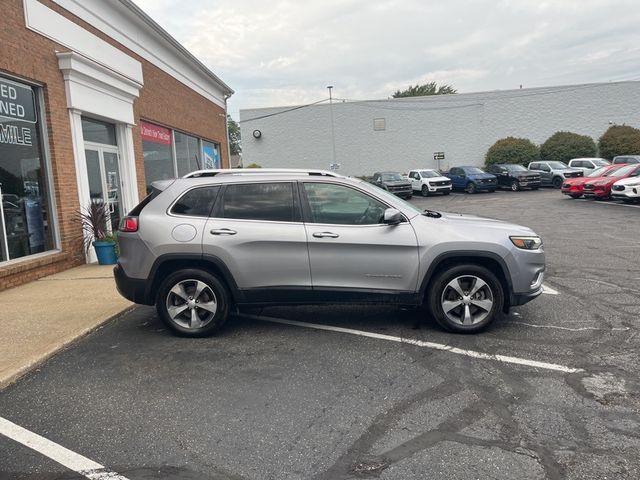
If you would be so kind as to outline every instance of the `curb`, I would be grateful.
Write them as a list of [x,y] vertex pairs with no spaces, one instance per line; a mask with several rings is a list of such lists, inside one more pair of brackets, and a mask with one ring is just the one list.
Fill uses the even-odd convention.
[[42,353],[40,357],[27,364],[21,366],[13,373],[7,377],[0,380],[0,394],[8,387],[29,373],[41,366],[52,357],[68,348],[81,339],[102,327],[107,323],[125,315],[137,308],[135,304],[129,306],[122,310],[104,319],[99,321],[95,324],[78,331],[73,337],[62,342],[51,349]]

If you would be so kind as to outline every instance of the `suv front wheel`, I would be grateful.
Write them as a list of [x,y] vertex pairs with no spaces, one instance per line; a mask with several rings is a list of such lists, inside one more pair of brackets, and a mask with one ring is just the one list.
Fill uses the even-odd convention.
[[437,275],[432,284],[429,292],[428,305],[429,312],[445,330],[462,333],[474,333],[483,329],[492,322],[502,309],[504,301],[504,292],[500,282],[493,273],[483,266],[475,265],[458,265],[447,269]]
[[162,283],[158,291],[156,302],[156,308],[161,319],[171,330],[180,335],[190,337],[202,337],[211,335],[220,329],[227,319],[229,310],[229,295],[226,288],[216,277],[205,271],[197,269],[187,269],[177,271],[166,278]]

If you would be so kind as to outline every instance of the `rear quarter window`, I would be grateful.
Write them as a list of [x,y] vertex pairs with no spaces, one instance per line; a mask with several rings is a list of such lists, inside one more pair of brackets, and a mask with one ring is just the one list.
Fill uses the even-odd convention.
[[170,213],[177,215],[204,217],[208,217],[213,209],[220,187],[218,186],[206,186],[191,189],[182,195],[174,204],[171,209]]

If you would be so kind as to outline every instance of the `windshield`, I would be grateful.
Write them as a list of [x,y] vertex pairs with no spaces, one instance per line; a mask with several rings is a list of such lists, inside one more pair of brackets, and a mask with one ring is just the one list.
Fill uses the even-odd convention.
[[504,168],[511,172],[528,171],[526,168],[521,165],[504,165]]
[[478,168],[474,167],[468,167],[464,169],[464,170],[466,174],[484,174],[485,172]]
[[568,165],[562,162],[554,161],[550,161],[552,162],[547,162],[550,168],[555,169],[565,169],[569,168]]
[[610,175],[611,172],[616,170],[614,169],[609,172],[607,172],[607,168],[605,167],[601,167],[594,170],[587,175],[587,177],[594,177],[605,176]]
[[381,177],[383,181],[400,181],[404,180],[402,176],[398,173],[383,173],[382,172]]
[[424,170],[419,172],[423,178],[430,178],[442,176],[436,172],[432,170]]
[[639,167],[636,165],[628,165],[616,170],[609,175],[607,176],[618,177],[622,177],[627,175]]

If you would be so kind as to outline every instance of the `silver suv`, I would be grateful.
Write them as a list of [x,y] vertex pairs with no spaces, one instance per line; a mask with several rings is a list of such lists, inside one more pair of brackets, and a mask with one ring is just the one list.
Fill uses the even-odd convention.
[[424,211],[369,183],[323,171],[257,170],[214,170],[195,172],[184,178],[153,183],[153,191],[122,220],[119,235],[120,258],[114,272],[120,294],[138,304],[155,305],[161,318],[174,332],[187,336],[211,335],[224,324],[230,312],[246,306],[296,304],[389,303],[417,307],[423,305],[445,330],[475,333],[488,325],[500,312],[532,300],[541,293],[545,264],[542,242],[530,228],[472,216]]

